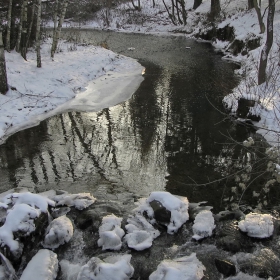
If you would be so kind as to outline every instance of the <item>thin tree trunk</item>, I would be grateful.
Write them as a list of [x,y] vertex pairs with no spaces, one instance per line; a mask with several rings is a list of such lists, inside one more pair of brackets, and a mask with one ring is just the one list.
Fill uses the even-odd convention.
[[164,0],[162,0],[166,10],[169,16],[169,17],[174,25],[177,25],[174,19],[174,14],[172,14],[170,13],[168,8]]
[[248,0],[248,10],[249,10],[253,8],[254,8],[254,0]]
[[42,67],[41,62],[41,54],[40,50],[41,44],[40,36],[41,18],[41,0],[38,0],[37,5],[37,16],[36,33],[36,44],[37,62],[37,67],[40,68]]
[[[53,41],[56,36],[57,28],[57,24],[58,8],[58,0],[55,1],[54,14],[53,18],[54,22],[53,35]],[[55,51],[54,47],[55,47],[54,43],[52,45],[51,52],[51,56],[53,59]]]
[[262,19],[261,12],[260,8],[257,2],[257,0],[253,0],[255,10],[256,10],[257,15],[260,27],[260,32],[261,34],[265,32],[265,26]]
[[211,9],[210,14],[213,19],[220,13],[221,9],[220,4],[220,0],[211,0]]
[[0,93],[5,95],[8,90],[8,86],[6,70],[5,57],[4,47],[3,43],[2,34],[2,30],[0,30]]
[[21,51],[21,43],[22,29],[22,25],[23,21],[24,13],[26,2],[26,0],[23,0],[22,3],[20,18],[20,19],[18,27],[18,33],[16,45],[16,51],[19,52]]
[[37,3],[33,2],[32,9],[31,19],[29,25],[27,36],[26,41],[26,50],[29,46],[29,43],[31,34],[34,21],[35,10],[36,4]]
[[51,56],[53,59],[54,55],[54,54],[57,48],[59,37],[60,39],[60,35],[62,26],[66,12],[68,4],[68,0],[64,0],[62,4],[62,9],[59,21],[55,35],[53,39],[53,43],[51,51]]
[[8,14],[7,17],[7,26],[6,43],[6,49],[9,53],[10,49],[10,44],[11,28],[11,24],[12,16],[11,18],[12,13],[12,9],[13,1],[11,0],[9,0]]
[[26,60],[26,46],[27,30],[27,1],[23,1],[25,2],[23,13],[22,30],[21,43],[20,41],[21,49],[21,53],[22,57]]
[[260,85],[266,82],[266,71],[268,56],[273,43],[273,27],[275,8],[275,0],[269,0],[269,7],[267,19],[267,37],[265,45],[262,50],[260,60],[258,74],[258,85]]

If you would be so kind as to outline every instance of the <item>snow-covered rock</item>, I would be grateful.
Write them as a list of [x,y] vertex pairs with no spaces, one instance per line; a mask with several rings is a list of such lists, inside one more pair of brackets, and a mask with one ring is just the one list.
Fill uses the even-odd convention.
[[81,269],[82,265],[78,264],[73,264],[68,261],[63,259],[59,262],[62,274],[62,279],[65,280],[77,280],[78,275]]
[[12,207],[8,212],[5,223],[0,229],[0,242],[1,246],[7,245],[11,251],[15,251],[19,250],[19,242],[16,240],[14,240],[13,232],[20,232],[24,236],[28,236],[31,232],[35,231],[34,219],[38,218],[41,213],[40,209],[36,209],[26,204],[18,204]]
[[194,234],[192,237],[197,240],[199,240],[203,238],[208,237],[212,235],[212,232],[215,227],[215,224],[213,215],[211,211],[207,210],[204,210],[202,211],[196,215],[192,229]]
[[133,276],[134,270],[130,263],[131,255],[118,255],[114,256],[110,256],[103,261],[98,258],[94,257],[90,259],[88,263],[82,267],[77,279],[78,280],[128,280]]
[[174,196],[168,192],[164,192],[158,191],[160,192],[152,192],[149,197],[145,200],[140,200],[140,205],[134,210],[142,215],[145,213],[149,218],[152,224],[157,222],[157,219],[155,217],[155,212],[151,205],[155,201],[159,202],[163,207],[163,211],[166,213],[170,212],[170,217],[169,221],[163,222],[161,221],[159,222],[167,226],[167,231],[169,234],[173,234],[178,231],[178,230],[189,218],[188,209],[189,203],[187,198],[183,197]]
[[60,216],[52,221],[46,230],[46,234],[43,242],[42,243],[43,247],[46,248],[51,249],[55,249],[59,247],[59,246],[69,242],[73,235],[73,226],[71,220],[65,216]]
[[55,280],[57,275],[58,269],[58,264],[57,255],[53,252],[49,250],[45,249],[40,249],[37,253],[31,260],[23,272],[21,277],[20,280],[29,280],[33,279],[44,280]]
[[153,227],[142,215],[138,214],[134,216],[129,217],[127,221],[129,223],[125,226],[126,228],[128,233],[125,237],[128,247],[132,248],[138,251],[140,251],[148,248],[152,246],[152,241],[160,235],[160,232]]
[[52,200],[46,197],[40,196],[42,195],[34,194],[29,192],[25,192],[23,193],[12,193],[5,196],[4,201],[7,204],[17,205],[21,204],[25,204],[29,205],[34,208],[38,208],[43,212],[47,212],[48,210],[48,206],[52,206],[53,207],[55,206],[55,202]]
[[99,229],[99,234],[100,238],[98,240],[98,246],[102,246],[102,250],[108,250],[106,249],[114,250],[118,250],[120,249],[122,245],[122,241],[121,240],[124,235],[125,234],[123,229],[121,228],[121,224],[122,218],[118,218],[114,214],[103,217],[102,222],[102,224]]
[[240,221],[238,224],[240,230],[247,233],[248,236],[258,238],[265,238],[270,237],[273,233],[274,229],[273,218],[270,214],[265,214],[251,213],[247,215],[246,215],[244,220]]
[[86,193],[72,194],[65,193],[63,194],[54,196],[53,199],[58,203],[56,204],[57,206],[64,205],[69,206],[73,206],[79,210],[82,210],[88,207],[96,201],[96,198],[92,197],[90,193]]
[[192,255],[172,260],[164,260],[158,265],[157,270],[150,275],[149,280],[201,280],[204,275],[203,271],[206,270],[204,266],[197,258],[195,253],[190,254]]

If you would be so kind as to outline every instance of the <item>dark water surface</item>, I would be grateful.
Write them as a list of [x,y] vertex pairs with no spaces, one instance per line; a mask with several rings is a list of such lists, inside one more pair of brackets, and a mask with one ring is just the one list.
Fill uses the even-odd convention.
[[225,183],[201,185],[220,178],[224,167],[236,151],[229,149],[227,135],[231,135],[237,141],[245,140],[246,134],[238,130],[228,122],[223,122],[221,100],[237,83],[237,79],[234,75],[235,66],[224,61],[217,55],[209,44],[196,42],[182,37],[162,37],[147,35],[139,35],[92,31],[82,31],[78,32],[66,31],[62,35],[97,44],[103,43],[115,52],[136,58],[146,69],[145,79],[131,99],[113,107],[94,113],[71,112],[55,116],[42,122],[39,126],[22,131],[10,137],[5,144],[0,146],[0,161],[1,191],[17,186],[26,187],[35,191],[43,191],[53,188],[79,192],[88,191],[95,195],[99,194],[105,196],[109,193],[133,192],[139,195],[146,195],[155,190],[166,190],[172,193],[187,196],[191,202],[207,201],[218,210],[221,205]]

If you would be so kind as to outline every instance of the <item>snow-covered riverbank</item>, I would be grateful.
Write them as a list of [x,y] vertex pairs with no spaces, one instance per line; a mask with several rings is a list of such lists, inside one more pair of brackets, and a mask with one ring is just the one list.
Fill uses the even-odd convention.
[[54,59],[50,59],[51,40],[46,40],[42,46],[42,68],[36,68],[36,53],[32,51],[28,52],[27,61],[23,60],[21,56],[13,50],[11,53],[6,53],[6,63],[9,87],[9,90],[6,95],[0,95],[0,141],[3,142],[9,136],[18,131],[37,124],[41,121],[53,115],[70,110],[87,111],[98,111],[104,108],[115,105],[129,98],[139,86],[143,79],[142,74],[143,68],[136,60],[116,54],[110,51],[100,47],[79,45],[72,43],[61,42],[59,46],[60,52],[55,55]]

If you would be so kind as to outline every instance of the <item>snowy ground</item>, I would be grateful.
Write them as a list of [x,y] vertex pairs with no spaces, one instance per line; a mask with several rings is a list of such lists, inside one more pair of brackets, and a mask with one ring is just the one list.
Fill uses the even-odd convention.
[[16,132],[25,128],[38,124],[40,121],[58,113],[70,110],[91,111],[98,111],[104,108],[112,106],[129,98],[139,86],[143,79],[142,74],[143,67],[136,60],[119,55],[100,47],[90,46],[85,46],[63,42],[60,43],[59,48],[60,52],[55,55],[54,59],[50,58],[51,39],[48,39],[42,46],[42,68],[36,68],[36,53],[32,51],[28,52],[27,61],[23,60],[21,56],[14,51],[5,54],[8,79],[9,86],[9,90],[6,95],[0,95],[0,142],[3,142],[7,137]]

